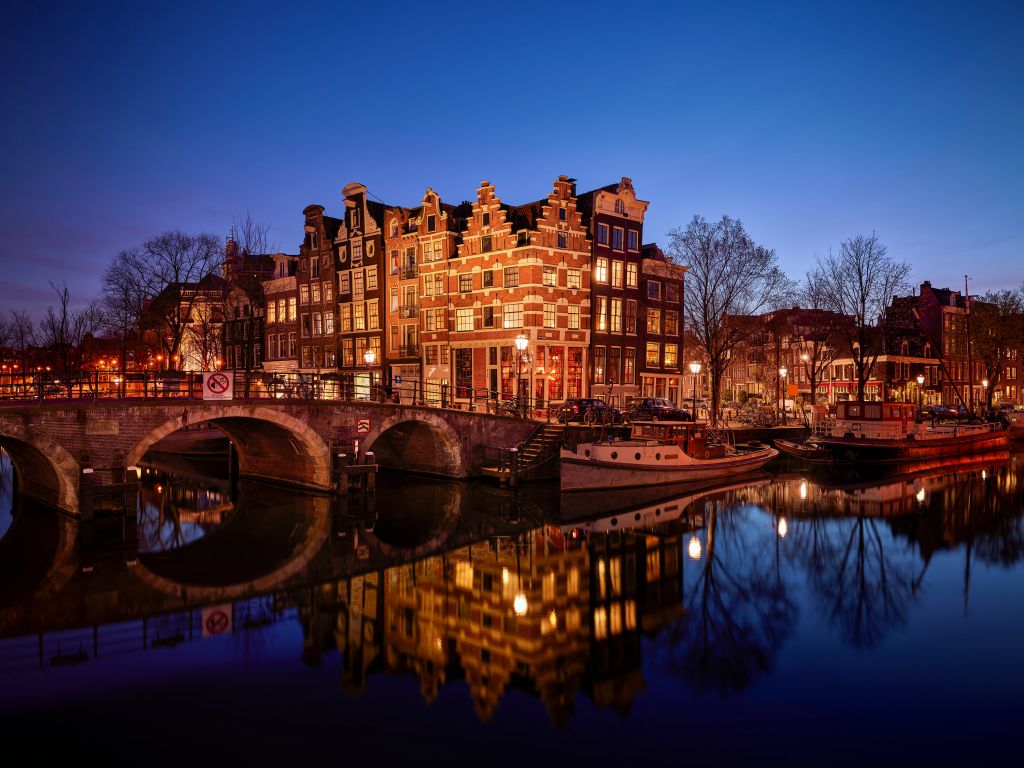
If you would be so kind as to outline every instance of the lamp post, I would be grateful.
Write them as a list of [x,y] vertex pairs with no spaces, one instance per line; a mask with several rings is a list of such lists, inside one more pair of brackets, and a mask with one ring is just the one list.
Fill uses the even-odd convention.
[[779,370],[779,380],[783,398],[780,403],[782,415],[782,423],[786,425],[786,418],[784,396],[785,398],[785,381],[788,371],[786,367],[782,366]]
[[364,361],[367,365],[369,381],[368,388],[368,397],[372,400],[373,394],[373,373],[372,368],[376,359],[376,355],[371,346],[366,350],[363,356]]
[[516,391],[517,411],[520,416],[525,415],[526,411],[522,388],[522,360],[529,343],[529,339],[525,333],[519,333],[515,339],[515,344],[517,352],[517,386]]
[[989,380],[986,377],[981,381],[983,389],[983,400],[986,412],[989,406],[988,395]]
[[918,384],[918,398],[919,412],[923,409],[923,386],[925,378],[923,374],[919,374],[915,377]]
[[697,379],[702,367],[700,362],[694,361],[689,364],[689,368],[693,377],[693,400],[692,419],[695,423],[697,419],[696,399]]

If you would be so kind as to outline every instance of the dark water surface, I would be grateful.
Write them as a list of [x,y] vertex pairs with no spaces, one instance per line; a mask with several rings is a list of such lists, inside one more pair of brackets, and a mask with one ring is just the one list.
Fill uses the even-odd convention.
[[598,494],[561,501],[556,486],[526,486],[516,494],[488,486],[385,475],[374,501],[337,501],[254,483],[230,485],[199,465],[151,466],[141,477],[137,516],[105,515],[81,524],[16,498],[10,464],[0,456],[0,732],[9,751],[25,746],[46,755],[60,747],[106,764],[267,763],[318,758],[334,764],[669,764],[958,765],[1015,761],[1024,697],[1024,456],[1001,457],[901,476],[836,478],[784,468],[723,488],[684,492],[650,503],[638,494]]

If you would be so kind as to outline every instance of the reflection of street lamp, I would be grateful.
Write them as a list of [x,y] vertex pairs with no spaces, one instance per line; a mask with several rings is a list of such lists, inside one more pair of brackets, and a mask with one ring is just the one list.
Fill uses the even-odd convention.
[[[780,385],[782,390],[782,397],[785,398],[785,380],[788,372],[787,367],[783,366],[779,368]],[[782,419],[782,423],[786,424],[785,402],[783,398],[781,401]]]
[[691,559],[697,560],[701,559],[702,549],[701,543],[696,534],[692,534],[688,544],[688,554]]
[[693,406],[692,417],[693,421],[697,421],[696,399],[697,377],[700,372],[702,367],[700,362],[694,361],[689,364],[689,368],[693,377]]
[[529,340],[525,333],[519,333],[515,339],[515,344],[517,351],[517,387],[516,391],[517,405],[517,411],[521,414],[525,413],[525,405],[522,390],[522,363],[523,355],[529,345]]

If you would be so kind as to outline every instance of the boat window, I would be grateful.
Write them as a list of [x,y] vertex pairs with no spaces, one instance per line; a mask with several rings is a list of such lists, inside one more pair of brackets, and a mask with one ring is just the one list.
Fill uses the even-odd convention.
[[846,414],[847,418],[858,418],[860,415],[860,405],[847,405],[846,410]]
[[872,419],[882,419],[882,406],[879,404],[867,404],[864,406],[865,418]]

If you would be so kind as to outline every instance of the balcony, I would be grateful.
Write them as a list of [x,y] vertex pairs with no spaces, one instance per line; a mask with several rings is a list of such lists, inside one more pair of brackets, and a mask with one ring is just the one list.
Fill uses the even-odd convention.
[[420,346],[416,343],[407,343],[399,346],[399,356],[404,358],[415,357],[419,357],[420,353]]
[[418,304],[404,304],[399,306],[399,317],[403,319],[417,319],[419,308]]
[[401,280],[414,279],[418,276],[418,268],[416,264],[404,264],[399,267],[399,277]]

